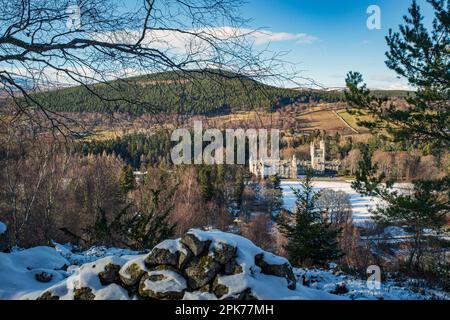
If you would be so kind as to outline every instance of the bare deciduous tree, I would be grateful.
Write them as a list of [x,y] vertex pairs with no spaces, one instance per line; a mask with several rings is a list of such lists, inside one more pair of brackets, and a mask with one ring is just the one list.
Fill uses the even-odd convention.
[[[88,93],[105,101],[120,103],[125,102],[144,106],[149,113],[157,113],[162,107],[140,99],[139,94],[129,97],[122,94],[120,84],[123,80],[116,82],[109,81],[136,75],[168,71],[176,71],[194,77],[200,70],[203,75],[214,69],[231,71],[250,78],[259,79],[277,75],[274,71],[282,65],[277,55],[254,51],[252,36],[257,31],[246,28],[246,20],[240,17],[239,8],[242,4],[242,0],[176,0],[172,1],[152,0],[118,1],[96,0],[0,0],[0,81],[4,90],[13,102],[16,113],[26,115],[40,125],[59,130],[68,129],[64,115],[55,113],[50,106],[42,103],[33,93],[69,85],[83,86]],[[93,83],[100,83],[116,93],[112,96],[102,94]],[[225,77],[230,73],[220,73]],[[36,111],[40,115],[36,121]]]

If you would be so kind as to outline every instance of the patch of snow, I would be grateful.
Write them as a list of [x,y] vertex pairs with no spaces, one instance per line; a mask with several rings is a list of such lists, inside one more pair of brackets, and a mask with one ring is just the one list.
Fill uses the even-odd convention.
[[0,221],[0,235],[6,232],[7,231],[7,227],[4,223]]
[[[353,220],[355,224],[360,225],[371,221],[371,215],[370,210],[375,208],[377,205],[381,204],[381,200],[377,198],[368,196],[362,195],[353,190],[351,186],[351,182],[338,180],[332,181],[326,181],[318,180],[313,182],[313,189],[318,192],[322,189],[331,189],[337,191],[343,191],[349,195],[353,216]],[[292,188],[297,190],[301,188],[301,181],[282,180],[280,184],[282,190],[283,204],[283,208],[292,211],[295,207],[296,198]],[[397,190],[404,192],[408,192],[412,185],[405,183],[398,183],[393,187]]]
[[331,270],[315,269],[303,269],[299,268],[293,270],[297,278],[302,282],[306,282],[309,288],[316,289],[321,291],[330,292],[334,291],[338,283],[343,283],[348,290],[347,293],[340,294],[340,296],[348,299],[357,300],[420,300],[441,299],[446,300],[450,299],[450,294],[445,292],[432,289],[423,284],[421,288],[415,283],[405,283],[399,282],[389,279],[382,282],[380,289],[370,289],[367,284],[367,280],[357,278],[353,276]]
[[182,276],[176,272],[169,270],[161,270],[159,271],[154,271],[148,272],[149,276],[156,275],[161,275],[165,277],[161,280],[155,281],[148,279],[144,281],[144,290],[150,290],[156,293],[180,292],[186,289],[187,287],[186,279]]
[[76,251],[72,245],[68,244],[63,245],[53,242],[55,249],[73,265],[83,265],[81,264],[92,262],[102,258],[110,256],[114,256],[121,257],[125,259],[130,259],[143,252],[139,252],[128,249],[120,248],[107,248],[103,246],[94,246],[85,251],[74,252]]
[[[52,295],[58,296],[60,300],[73,300],[74,298],[76,289],[90,288],[93,295],[95,295],[95,300],[124,299],[129,299],[127,291],[123,288],[115,284],[111,284],[106,286],[102,285],[98,276],[99,273],[105,270],[105,266],[109,264],[113,264],[121,266],[125,264],[126,260],[119,257],[109,256],[90,263],[87,263],[78,268],[74,273],[64,280],[52,286],[48,287],[45,291],[51,292]],[[42,291],[40,292],[32,292],[20,298],[23,299],[35,299],[41,295]]]
[[[64,267],[70,263],[51,247],[35,247],[10,253],[0,253],[0,299],[18,299],[22,294],[34,291],[40,291],[64,279],[67,275]],[[47,283],[43,283],[36,280],[36,274],[44,272],[52,275],[52,279]]]

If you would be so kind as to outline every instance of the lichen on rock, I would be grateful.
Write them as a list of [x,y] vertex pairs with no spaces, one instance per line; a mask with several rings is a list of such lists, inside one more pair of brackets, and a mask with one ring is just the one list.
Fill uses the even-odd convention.
[[221,268],[220,263],[215,260],[213,256],[209,255],[205,255],[203,256],[194,258],[189,261],[184,271],[188,281],[189,288],[195,290],[205,285],[213,279],[217,274]]
[[95,299],[95,295],[92,293],[92,289],[88,287],[81,287],[83,288],[75,289],[74,292],[74,300],[93,300]]

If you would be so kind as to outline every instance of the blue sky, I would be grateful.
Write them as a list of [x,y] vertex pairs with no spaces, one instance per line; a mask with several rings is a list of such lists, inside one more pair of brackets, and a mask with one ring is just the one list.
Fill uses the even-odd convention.
[[[346,73],[351,70],[361,72],[369,86],[373,88],[394,89],[406,87],[406,81],[397,78],[395,74],[386,67],[384,63],[387,46],[384,38],[390,28],[396,30],[412,1],[407,0],[262,0],[247,0],[247,4],[242,9],[243,16],[251,19],[250,26],[254,28],[262,28],[276,34],[281,33],[286,33],[280,40],[272,41],[269,48],[275,51],[289,51],[284,59],[297,64],[297,68],[303,70],[303,75],[311,78],[327,87],[343,86]],[[381,10],[381,30],[369,30],[365,24],[369,16],[366,12],[369,5],[378,5]],[[417,1],[424,10],[425,16],[432,17],[432,10],[428,3],[424,0]],[[294,36],[305,33],[301,36],[308,41],[300,41]],[[286,36],[290,34],[292,39]]]

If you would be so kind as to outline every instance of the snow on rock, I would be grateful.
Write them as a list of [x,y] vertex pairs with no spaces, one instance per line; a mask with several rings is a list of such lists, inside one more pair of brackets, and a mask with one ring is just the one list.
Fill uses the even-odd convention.
[[166,240],[155,246],[145,260],[146,265],[152,266],[163,265],[169,265],[182,269],[192,254],[190,250],[181,243],[181,239],[176,239],[174,240]]
[[[312,299],[319,300],[342,299],[405,299],[450,298],[444,295],[430,294],[420,295],[409,289],[383,283],[381,290],[376,293],[370,292],[365,281],[355,279],[340,272],[308,269],[293,269],[286,259],[263,250],[244,237],[215,230],[205,231],[191,228],[181,239],[163,241],[147,254],[135,254],[127,255],[123,249],[94,249],[74,254],[68,246],[40,247],[9,253],[0,253],[0,299],[86,300],[131,299],[183,299],[187,300],[234,299],[242,300],[259,299]],[[82,263],[95,257],[95,261]],[[103,252],[98,255],[91,252]]]
[[[297,288],[292,268],[287,260],[267,252],[256,246],[249,240],[240,236],[215,230],[206,231],[191,229],[182,238],[164,241],[155,247],[149,254],[123,257],[110,256],[69,269],[71,274],[64,280],[49,286],[40,292],[34,291],[22,296],[22,298],[41,299],[148,299],[256,299],[265,298],[318,299],[322,297],[332,298],[331,295],[307,288]],[[73,258],[69,249],[63,246],[57,246],[59,254]]]
[[0,299],[15,299],[26,293],[41,290],[64,279],[67,275],[65,269],[69,262],[51,247],[35,247],[19,251],[15,251],[11,253],[0,253]]
[[149,271],[144,262],[146,255],[140,255],[124,264],[119,272],[119,277],[120,275],[121,280],[126,287],[132,287],[136,285],[140,280],[145,273]]
[[110,256],[90,263],[84,264],[65,280],[48,288],[43,292],[30,294],[22,298],[47,299],[72,300],[116,300],[129,299],[128,293],[120,284],[119,270],[126,262],[126,260],[118,257]]
[[181,299],[184,295],[185,291],[187,288],[187,284],[186,280],[182,275],[175,271],[171,270],[156,270],[147,273],[141,280],[141,284],[139,288],[139,292],[141,296],[146,297],[160,299]]

